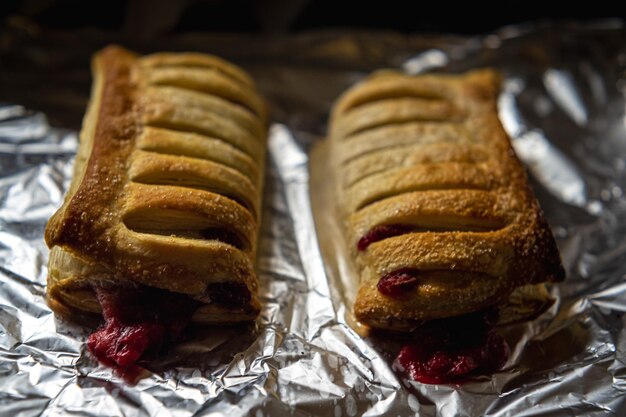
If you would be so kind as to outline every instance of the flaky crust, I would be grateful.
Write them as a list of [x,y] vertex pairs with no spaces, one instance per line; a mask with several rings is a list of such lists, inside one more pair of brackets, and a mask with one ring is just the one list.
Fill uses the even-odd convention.
[[[523,167],[515,155],[497,116],[497,99],[500,81],[499,75],[493,70],[478,70],[462,75],[433,75],[411,76],[389,71],[374,75],[342,95],[333,108],[329,132],[337,187],[338,212],[360,276],[359,288],[354,308],[356,318],[369,326],[386,329],[408,330],[421,321],[464,314],[503,302],[517,287],[563,279],[564,274],[555,242],[530,187]],[[418,284],[399,297],[388,297],[376,288],[380,278],[395,271],[410,269],[417,274]],[[377,226],[401,225],[410,229],[374,242],[358,251],[357,246],[361,238]]]
[[[92,63],[94,78],[91,100],[84,120],[72,183],[62,206],[51,218],[46,229],[45,239],[51,250],[48,281],[48,302],[54,310],[71,318],[78,313],[97,314],[101,311],[92,288],[97,285],[148,286],[185,294],[203,303],[194,316],[194,321],[206,323],[228,323],[254,319],[260,310],[254,266],[259,222],[267,121],[266,109],[249,76],[238,68],[216,57],[199,54],[157,54],[141,57],[114,45],[98,53]],[[213,302],[208,286],[218,283],[243,283],[252,295],[249,304],[233,308]]]

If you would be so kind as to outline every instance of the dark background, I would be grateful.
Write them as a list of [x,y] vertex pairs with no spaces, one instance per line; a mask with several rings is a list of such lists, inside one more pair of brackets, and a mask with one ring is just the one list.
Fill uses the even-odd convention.
[[0,16],[4,19],[26,18],[40,27],[69,29],[89,27],[123,32],[139,38],[194,31],[266,33],[287,33],[324,28],[347,28],[389,29],[404,33],[417,32],[471,34],[488,32],[504,25],[537,20],[583,20],[621,17],[625,15],[623,2],[606,0],[566,2],[523,0],[501,0],[497,2],[482,2],[472,1],[456,2],[434,0],[424,1],[383,0],[379,1],[329,0],[69,0],[1,0],[0,5]]
[[[88,97],[91,80],[89,62],[93,52],[110,43],[117,43],[140,53],[189,50],[217,54],[243,67],[266,89],[262,92],[272,99],[275,109],[287,108],[294,96],[284,91],[303,89],[301,101],[311,109],[320,107],[319,103],[306,101],[322,97],[327,104],[357,78],[344,78],[341,85],[332,83],[338,79],[323,77],[340,69],[354,77],[381,68],[396,67],[419,51],[431,48],[450,49],[469,40],[467,35],[483,35],[507,25],[529,22],[550,23],[528,26],[545,28],[538,36],[542,42],[552,42],[560,46],[551,50],[558,54],[563,47],[576,56],[595,57],[598,32],[590,32],[588,37],[570,37],[581,27],[623,27],[624,15],[619,1],[567,2],[503,0],[496,2],[405,1],[393,0],[367,1],[340,0],[15,0],[0,0],[0,102],[19,103],[30,109],[43,111],[53,125],[78,129]],[[292,79],[289,71],[279,72],[276,68],[307,67],[308,80]],[[522,59],[551,62],[557,58],[543,56],[531,47]],[[296,123],[317,127],[325,115],[306,111],[312,120],[301,120]],[[514,48],[498,66],[502,67],[519,62]],[[283,123],[290,114],[274,111],[272,116]],[[605,46],[618,54],[623,44]],[[466,66],[458,71],[471,67],[475,62],[463,60]],[[613,19],[596,25],[596,19]],[[591,24],[578,24],[593,20]]]

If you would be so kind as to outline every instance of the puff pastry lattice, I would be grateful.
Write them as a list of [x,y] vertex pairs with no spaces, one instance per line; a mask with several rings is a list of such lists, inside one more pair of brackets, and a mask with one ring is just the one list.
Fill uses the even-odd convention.
[[[524,169],[514,153],[497,116],[497,99],[500,81],[498,74],[491,70],[478,70],[462,75],[433,75],[411,76],[393,72],[375,74],[346,92],[334,105],[329,132],[338,186],[339,213],[361,279],[354,310],[357,320],[374,327],[404,330],[424,320],[461,315],[503,302],[517,288],[525,285],[562,279],[564,274],[555,242],[529,186]],[[378,289],[379,279],[399,272],[408,272],[416,282],[394,298],[384,295]]]
[[193,321],[203,323],[226,323],[250,320],[258,315],[257,279],[253,268],[258,230],[266,135],[266,109],[249,76],[238,68],[216,57],[193,53],[173,54],[163,53],[140,57],[119,47],[109,47],[95,56],[93,63],[94,81],[91,100],[83,124],[72,183],[62,206],[50,220],[46,230],[46,242],[51,249],[48,280],[48,302],[55,311],[71,317],[78,312],[99,314],[100,306],[93,289],[97,286],[133,287],[146,286],[188,295],[201,304],[193,316]]

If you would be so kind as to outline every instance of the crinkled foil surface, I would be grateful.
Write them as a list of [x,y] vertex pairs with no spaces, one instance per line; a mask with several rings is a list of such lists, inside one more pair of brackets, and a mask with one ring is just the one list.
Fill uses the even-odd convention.
[[[0,416],[192,416],[409,416],[517,416],[626,415],[626,319],[626,196],[626,32],[621,22],[607,21],[584,26],[573,24],[534,24],[505,28],[489,35],[470,39],[451,36],[400,36],[392,33],[326,32],[279,38],[194,34],[145,42],[87,30],[76,32],[41,32],[27,22],[15,21],[0,32],[0,321]],[[309,152],[313,144],[323,138],[329,107],[340,92],[376,68],[395,67],[414,73],[434,70],[455,72],[488,65],[505,72],[505,84],[500,100],[500,116],[530,174],[537,195],[556,236],[568,276],[565,282],[551,289],[558,302],[540,318],[505,330],[513,353],[503,372],[459,386],[435,386],[400,380],[390,368],[392,357],[374,341],[361,339],[346,323],[344,302],[335,296],[318,246],[309,194]],[[44,303],[47,250],[43,241],[44,224],[60,203],[69,182],[80,122],[90,91],[89,55],[111,40],[145,53],[160,50],[195,50],[216,53],[249,69],[271,104],[275,123],[271,126],[263,222],[258,263],[264,308],[254,328],[200,329],[167,356],[145,365],[153,374],[132,387],[93,360],[84,347],[89,329],[55,318]]]

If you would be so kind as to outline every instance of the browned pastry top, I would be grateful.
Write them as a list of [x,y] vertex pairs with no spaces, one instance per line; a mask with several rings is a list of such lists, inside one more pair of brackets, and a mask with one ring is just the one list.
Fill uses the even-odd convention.
[[[523,167],[515,155],[498,118],[497,106],[500,78],[493,70],[478,70],[462,75],[433,75],[411,76],[393,72],[375,74],[347,92],[338,100],[333,110],[329,132],[338,184],[339,214],[343,220],[347,238],[361,277],[360,286],[354,309],[358,319],[374,327],[402,329],[412,327],[417,321],[465,314],[505,300],[515,288],[529,284],[563,279],[564,274],[555,242],[530,187]],[[401,270],[410,270],[417,278],[417,284],[398,297],[382,295],[376,286],[382,276]],[[363,237],[382,226],[395,227],[397,231],[360,247]]]
[[93,66],[95,78],[90,105],[84,121],[72,184],[63,205],[50,221],[45,234],[46,242],[51,249],[51,289],[75,290],[97,281],[141,284],[188,294],[202,301],[209,285],[226,281],[244,283],[253,295],[253,304],[258,308],[256,276],[253,269],[260,212],[260,194],[265,153],[266,109],[248,75],[236,67],[218,58],[200,54],[157,54],[141,58],[121,47],[108,47],[94,57]]

